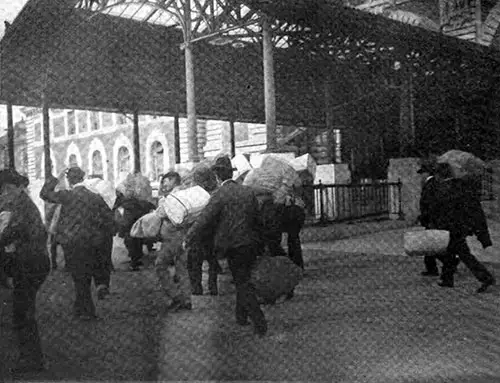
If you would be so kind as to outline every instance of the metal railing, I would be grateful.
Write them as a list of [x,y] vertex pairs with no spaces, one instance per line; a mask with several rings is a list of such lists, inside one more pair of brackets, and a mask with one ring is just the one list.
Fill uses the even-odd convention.
[[326,224],[326,223],[352,220],[373,217],[385,217],[394,216],[402,219],[402,200],[401,195],[402,183],[379,182],[368,184],[321,184],[310,186],[304,186],[302,195],[306,206],[307,223],[313,223]]

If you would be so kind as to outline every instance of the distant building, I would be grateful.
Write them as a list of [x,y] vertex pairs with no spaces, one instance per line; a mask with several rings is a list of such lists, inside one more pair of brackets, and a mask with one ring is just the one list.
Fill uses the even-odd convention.
[[[89,175],[97,175],[116,184],[127,174],[133,171],[134,157],[132,132],[133,128],[132,115],[82,110],[53,110],[49,111],[51,156],[53,168],[52,174],[56,175],[68,166],[78,165]],[[175,167],[174,117],[163,116],[139,115],[139,131],[141,163],[141,172],[152,181],[156,181],[160,175]],[[29,179],[40,180],[44,178],[44,162],[42,116],[40,108],[23,108],[26,121],[26,139]],[[231,149],[230,127],[228,121],[198,120],[198,146],[204,158],[212,158],[221,152],[230,153]],[[235,141],[236,153],[255,153],[266,149],[265,124],[235,123]],[[179,122],[180,162],[187,162],[187,149],[186,120],[181,118]],[[24,146],[21,142],[16,146]]]
[[[26,134],[27,132],[25,120],[21,120],[14,125],[14,150],[15,154],[14,156],[15,166],[17,171],[24,175],[28,175],[28,154],[26,142]],[[9,167],[9,158],[7,142],[7,134],[0,137],[0,168],[3,169]]]

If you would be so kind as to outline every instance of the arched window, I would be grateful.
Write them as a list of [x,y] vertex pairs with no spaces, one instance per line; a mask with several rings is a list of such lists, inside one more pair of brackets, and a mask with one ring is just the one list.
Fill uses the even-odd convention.
[[130,154],[128,148],[124,147],[126,146],[121,146],[118,151],[117,160],[118,175],[118,179],[121,179],[129,173],[131,172]]
[[91,175],[98,176],[103,176],[103,163],[101,151],[97,150],[92,153],[92,171]]
[[76,154],[70,154],[68,162],[69,166],[70,167],[74,167],[79,166],[78,160]]
[[151,176],[150,176],[152,180],[157,180],[160,175],[163,174],[164,168],[164,150],[162,144],[158,141],[154,141],[151,147]]

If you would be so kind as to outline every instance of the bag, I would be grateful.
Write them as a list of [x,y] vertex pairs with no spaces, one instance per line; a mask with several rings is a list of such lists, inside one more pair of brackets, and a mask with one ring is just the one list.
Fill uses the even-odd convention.
[[146,177],[139,173],[133,174],[128,174],[125,180],[117,186],[116,190],[122,193],[125,197],[129,198],[133,197],[144,201],[153,202],[152,192],[152,188],[150,182]]
[[187,189],[174,191],[159,201],[159,209],[162,209],[170,221],[175,225],[182,225],[194,220],[207,204],[210,198],[210,194],[200,186],[195,186]]
[[85,179],[82,183],[88,190],[92,192],[101,196],[104,200],[110,209],[113,209],[116,199],[116,192],[114,187],[112,183],[108,181],[97,178],[93,178],[91,179]]
[[139,218],[133,225],[130,231],[130,236],[136,238],[156,238],[159,236],[162,223],[162,219],[154,212],[151,212]]
[[292,166],[297,172],[308,171],[312,176],[314,178],[316,171],[317,164],[311,154],[307,153],[292,160],[290,162]]
[[406,232],[404,235],[404,249],[406,254],[410,256],[423,256],[432,255],[432,256],[446,253],[449,242],[449,232],[445,230],[422,230],[420,231]]
[[251,281],[255,288],[257,296],[267,302],[271,302],[292,291],[298,284],[303,277],[303,273],[302,269],[293,263],[288,257],[280,256],[273,257],[269,256],[258,257],[251,274]]

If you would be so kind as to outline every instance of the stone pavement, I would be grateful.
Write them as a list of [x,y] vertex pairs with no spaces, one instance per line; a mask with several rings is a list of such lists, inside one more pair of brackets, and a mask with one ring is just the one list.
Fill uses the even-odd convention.
[[[342,240],[304,243],[306,274],[292,300],[273,306],[263,306],[269,322],[269,334],[261,339],[253,336],[251,328],[237,326],[233,320],[234,286],[229,283],[230,276],[226,273],[220,277],[220,297],[195,296],[193,312],[169,313],[165,320],[159,359],[159,381],[204,380],[328,381],[349,383],[442,382],[500,382],[500,366],[498,359],[500,348],[500,308],[498,304],[499,286],[482,295],[474,294],[478,284],[467,269],[459,268],[454,289],[438,288],[435,278],[421,278],[422,259],[405,257],[401,252],[404,229],[396,229]],[[494,241],[500,244],[500,226],[491,225]],[[486,265],[500,275],[499,262]]]

